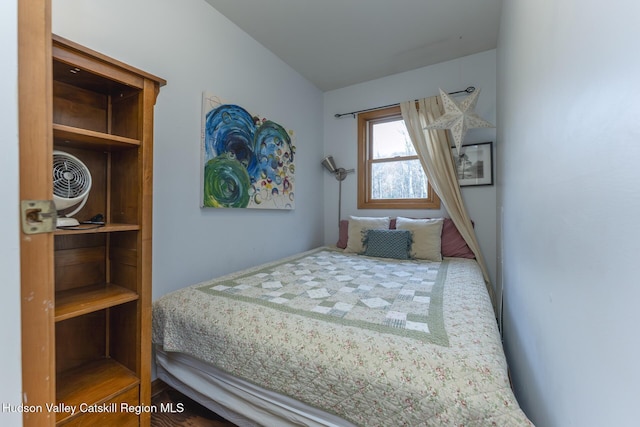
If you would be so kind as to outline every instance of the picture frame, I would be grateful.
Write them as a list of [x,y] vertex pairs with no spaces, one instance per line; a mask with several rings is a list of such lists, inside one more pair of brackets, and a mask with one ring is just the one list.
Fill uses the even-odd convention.
[[460,186],[484,186],[493,185],[493,153],[492,142],[481,143],[465,145],[461,146],[460,153],[452,146],[452,153],[459,183]]

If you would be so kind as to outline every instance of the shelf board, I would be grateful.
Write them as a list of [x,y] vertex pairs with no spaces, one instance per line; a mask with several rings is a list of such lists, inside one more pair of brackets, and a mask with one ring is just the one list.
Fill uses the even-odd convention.
[[114,223],[108,223],[103,226],[92,227],[92,224],[81,224],[80,227],[87,227],[89,228],[67,229],[57,229],[54,233],[54,235],[82,234],[103,233],[107,233],[123,231],[136,231],[140,229],[139,225],[132,224]]
[[138,300],[138,294],[126,288],[113,284],[101,284],[97,285],[88,286],[57,292],[55,296],[56,301],[55,306],[55,322],[61,321],[122,304],[133,301]]
[[[106,358],[87,363],[58,375],[56,381],[56,403],[79,407],[81,403],[89,406],[106,402],[138,385],[141,380],[131,371],[111,358]],[[60,423],[73,415],[67,412],[58,412],[56,416],[56,423]]]
[[53,123],[53,131],[54,139],[59,140],[64,144],[78,147],[100,149],[128,149],[140,146],[140,140],[80,128]]

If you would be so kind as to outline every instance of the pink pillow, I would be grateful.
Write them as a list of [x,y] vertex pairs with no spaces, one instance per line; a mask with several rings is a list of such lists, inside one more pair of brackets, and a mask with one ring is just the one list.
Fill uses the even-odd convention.
[[[450,218],[444,218],[441,240],[441,252],[443,257],[456,257],[474,259],[475,256],[468,246]],[[341,220],[339,226],[339,239],[336,246],[343,249],[346,248],[348,239],[348,220]],[[396,219],[391,219],[389,229],[396,229]]]
[[[339,239],[336,245],[337,245],[338,248],[344,249],[347,247],[348,237],[348,220],[341,220],[339,224]],[[390,220],[395,222],[395,219]]]
[[468,246],[451,219],[449,218],[445,218],[442,233],[441,248],[442,256],[451,257],[456,257],[474,259],[475,255]]

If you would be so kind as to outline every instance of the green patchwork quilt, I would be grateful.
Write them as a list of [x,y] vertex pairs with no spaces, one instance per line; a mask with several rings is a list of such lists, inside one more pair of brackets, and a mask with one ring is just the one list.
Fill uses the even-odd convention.
[[474,260],[452,258],[437,262],[366,257],[325,247],[186,288],[164,296],[153,304],[153,341],[165,350],[182,352],[210,363],[220,369],[268,389],[291,397],[362,426],[527,426],[531,424],[520,409],[509,387],[506,364],[492,308],[479,268]]

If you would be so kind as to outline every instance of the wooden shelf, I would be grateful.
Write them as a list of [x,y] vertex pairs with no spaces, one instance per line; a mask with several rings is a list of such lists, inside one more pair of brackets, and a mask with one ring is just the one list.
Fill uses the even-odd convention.
[[79,147],[100,150],[130,149],[140,145],[140,140],[80,128],[53,123],[53,133],[54,139],[58,141],[61,145],[67,145],[75,147]]
[[[38,155],[32,171],[22,183],[39,183],[34,194],[51,194],[51,150],[61,150],[78,158],[91,173],[91,189],[85,203],[72,215],[82,222],[102,214],[107,224],[81,224],[76,227],[56,230],[31,250],[34,273],[28,288],[55,304],[32,309],[25,299],[21,309],[30,316],[23,318],[23,375],[25,390],[33,404],[44,407],[55,403],[86,408],[84,412],[51,414],[45,411],[38,417],[25,417],[25,426],[149,426],[150,413],[103,413],[90,411],[92,405],[150,405],[151,371],[151,312],[153,156],[153,121],[154,107],[160,88],[166,81],[63,38],[54,35],[50,50],[40,52],[51,56],[49,65],[37,68],[51,73],[37,93],[50,95],[41,99],[37,105],[47,116],[32,124],[37,127],[45,119],[49,138],[36,138],[27,145],[27,151]],[[23,267],[24,277],[32,273]],[[43,161],[43,152],[50,158]]]
[[[134,373],[112,359],[105,358],[88,363],[58,375],[56,383],[56,403],[61,403],[79,408],[81,404],[91,405],[104,403],[125,392],[139,385],[140,381]],[[73,416],[69,413],[62,412],[56,414],[56,423],[59,424]],[[75,415],[79,415],[77,410]]]
[[90,228],[70,229],[57,229],[54,233],[54,235],[87,234],[100,233],[107,233],[125,231],[136,231],[140,229],[140,226],[132,224],[112,223],[108,223],[103,226],[91,227],[91,224],[81,224],[81,227],[86,226]]
[[101,284],[97,285],[88,286],[62,291],[56,293],[55,314],[55,322],[61,321],[125,303],[137,300],[138,296],[135,292],[120,286],[112,284]]

